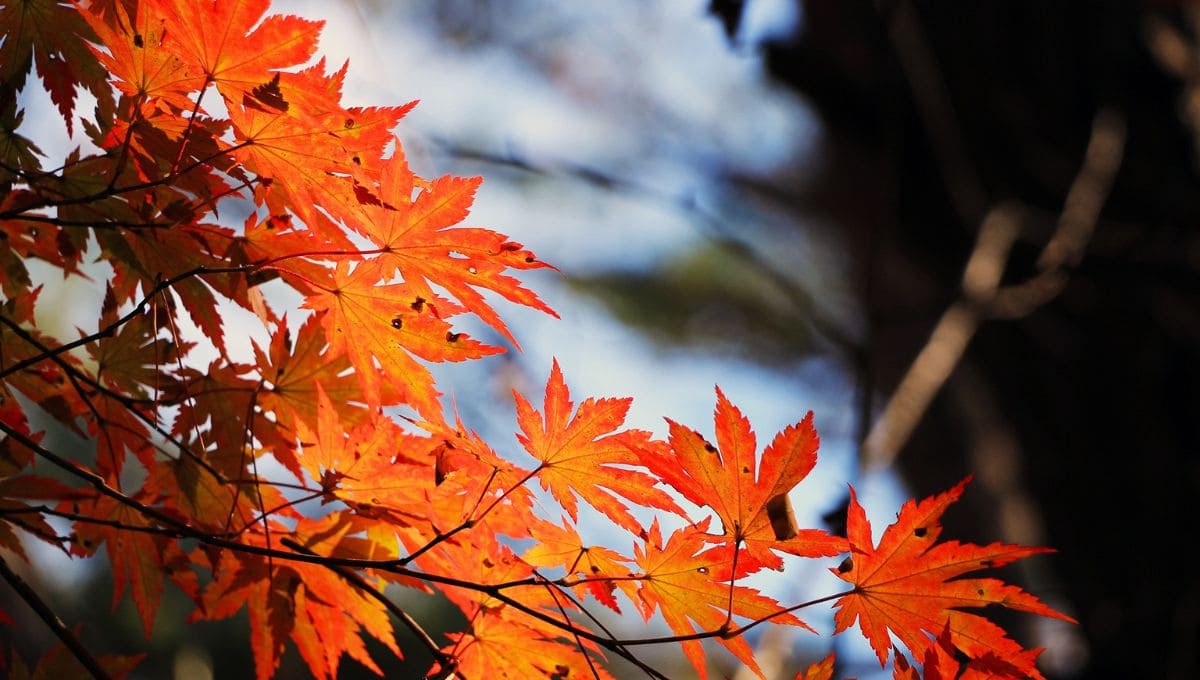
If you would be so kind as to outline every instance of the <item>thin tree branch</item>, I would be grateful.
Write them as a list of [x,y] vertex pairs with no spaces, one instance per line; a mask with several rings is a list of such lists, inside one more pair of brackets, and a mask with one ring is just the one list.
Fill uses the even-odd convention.
[[98,662],[40,596],[17,574],[12,570],[4,559],[0,555],[0,575],[51,630],[91,675],[98,680],[109,680],[110,676]]
[[989,319],[1013,319],[1029,314],[1058,295],[1066,284],[1070,270],[1081,261],[1120,164],[1125,140],[1125,123],[1119,113],[1105,109],[1097,112],[1083,163],[1068,192],[1056,227],[1037,260],[1038,273],[1020,284],[1000,286],[1010,250],[1020,232],[1020,217],[1015,206],[1003,205],[993,208],[982,222],[975,245],[962,274],[962,295],[942,315],[927,341],[892,394],[863,443],[862,468],[880,468],[892,464],[936,396],[955,369],[981,323]]
[[737,628],[726,625],[717,630],[681,635],[642,638],[629,640],[609,638],[528,605],[506,594],[503,590],[516,586],[542,587],[544,579],[533,578],[525,582],[510,582],[502,586],[483,584],[448,576],[415,570],[402,565],[396,560],[375,560],[318,555],[309,549],[288,551],[245,544],[204,532],[144,504],[112,488],[98,475],[48,450],[19,431],[0,421],[0,430],[48,461],[85,481],[99,492],[153,520],[175,529],[182,536],[195,539],[203,544],[267,558],[303,562],[328,567],[381,570],[445,586],[457,587],[486,594],[518,611],[571,635],[591,641],[640,666],[639,659],[626,647],[677,643],[684,641],[714,638],[728,639],[739,636],[764,622],[793,611],[844,596],[847,592],[839,593],[791,606]]

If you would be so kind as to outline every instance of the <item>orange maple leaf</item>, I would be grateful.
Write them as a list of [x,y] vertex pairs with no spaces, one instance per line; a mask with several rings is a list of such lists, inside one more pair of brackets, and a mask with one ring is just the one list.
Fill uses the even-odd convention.
[[[384,249],[381,259],[388,273],[399,270],[406,281],[429,290],[430,283],[441,286],[458,302],[498,331],[515,345],[519,345],[495,311],[476,288],[491,290],[510,301],[557,316],[535,293],[504,272],[509,269],[524,270],[549,267],[518,243],[508,240],[505,235],[487,229],[456,226],[467,217],[481,179],[447,176],[428,182],[418,180],[408,167],[398,139],[392,158],[383,161],[378,202],[360,201],[361,216],[350,224]],[[414,190],[419,187],[420,191],[414,199]]]
[[106,496],[102,496],[92,501],[81,502],[65,501],[60,504],[60,510],[75,512],[106,523],[80,523],[75,526],[76,541],[71,550],[74,555],[87,556],[94,554],[101,544],[105,544],[113,575],[113,609],[120,601],[127,583],[130,587],[132,597],[148,640],[161,600],[167,574],[190,595],[195,596],[198,588],[196,574],[186,568],[186,559],[178,543],[166,540],[163,536],[136,530],[150,526],[146,518],[133,509]]
[[383,378],[392,381],[421,415],[432,420],[441,421],[441,408],[432,376],[412,355],[431,361],[459,361],[478,358],[503,351],[456,332],[439,315],[449,316],[461,310],[448,300],[432,299],[416,294],[407,283],[384,284],[376,262],[362,262],[350,273],[348,262],[339,261],[330,286],[307,298],[304,306],[324,313],[320,318],[329,343],[329,360],[346,353],[361,382],[366,400],[373,405],[379,405]]
[[278,324],[267,349],[262,349],[252,340],[257,365],[270,386],[260,398],[259,404],[266,410],[285,417],[290,410],[315,423],[317,390],[319,386],[333,399],[342,417],[352,420],[356,424],[364,420],[367,412],[361,405],[353,403],[359,394],[357,383],[352,376],[344,375],[350,367],[349,361],[343,357],[330,361],[323,353],[326,348],[326,341],[319,327],[319,321],[316,316],[309,317],[295,334],[290,331],[286,316]]
[[955,578],[970,572],[999,566],[1036,554],[1054,552],[1050,549],[994,543],[985,547],[952,541],[936,544],[942,529],[939,521],[946,508],[960,497],[969,477],[946,492],[916,502],[910,499],[902,508],[896,521],[886,529],[877,547],[872,545],[871,526],[852,488],[847,527],[852,554],[833,572],[840,578],[855,585],[855,590],[836,601],[835,634],[848,629],[856,619],[883,666],[890,652],[889,630],[917,657],[922,659],[934,643],[931,637],[949,629],[957,647],[971,659],[991,655],[1006,659],[1024,660],[1021,672],[1040,679],[1032,658],[998,626],[980,615],[959,610],[963,607],[983,607],[994,604],[1071,622],[1075,621],[1049,607],[1021,589],[992,578]]
[[[577,645],[564,642],[543,632],[503,618],[486,609],[480,611],[471,624],[471,633],[447,633],[453,644],[441,650],[453,656],[456,662],[453,677],[472,678],[594,678],[598,680],[611,680],[612,676]],[[436,664],[431,674],[437,676],[447,670]]]
[[[344,653],[378,674],[383,675],[367,651],[363,638],[365,633],[381,643],[397,657],[401,656],[387,612],[381,603],[338,573],[320,565],[297,563],[276,563],[273,567],[260,557],[227,551],[218,554],[211,567],[215,578],[205,589],[202,607],[192,614],[191,620],[216,620],[230,617],[246,604],[249,616],[251,641],[257,680],[268,680],[277,669],[287,637],[292,639],[311,673],[317,678],[335,678]],[[295,542],[322,554],[338,554],[357,528],[337,515],[317,520],[303,518],[298,521],[294,533],[277,524],[272,525],[272,537],[291,536]],[[249,532],[242,535],[245,543],[266,546],[263,535]],[[356,550],[350,550],[350,556],[360,557]]]
[[845,551],[846,541],[817,529],[797,529],[787,493],[806,476],[816,463],[819,439],[813,425],[811,411],[803,420],[782,430],[762,454],[761,468],[756,472],[756,438],[747,420],[717,387],[717,402],[714,416],[718,446],[714,447],[694,430],[668,419],[670,433],[669,446],[660,442],[635,447],[640,462],[696,505],[712,507],[722,522],[723,536],[728,543],[745,547],[737,559],[750,559],[741,566],[780,569],[784,563],[773,551],[778,550],[805,557],[832,556]]
[[297,72],[279,73],[268,82],[242,96],[241,101],[229,103],[229,115],[238,145],[232,156],[263,179],[256,187],[256,199],[267,204],[272,214],[284,214],[286,208],[294,212],[310,229],[319,230],[324,238],[339,243],[342,250],[353,247],[338,219],[354,222],[363,200],[373,200],[369,193],[375,182],[366,170],[378,171],[376,166],[386,144],[393,139],[390,130],[417,102],[398,107],[344,108],[338,104],[347,67],[326,75],[324,59],[311,67]]
[[804,670],[797,673],[795,680],[832,680],[836,658],[834,652],[832,652],[820,661],[812,663]]
[[544,489],[548,489],[573,520],[577,519],[576,495],[624,528],[640,535],[642,527],[629,511],[623,498],[640,505],[658,508],[686,516],[665,491],[655,487],[656,480],[643,472],[619,467],[637,465],[639,460],[626,443],[631,436],[646,439],[643,432],[615,433],[624,421],[632,399],[585,399],[573,416],[570,396],[556,359],[546,386],[542,418],[522,395],[514,391],[518,421],[522,431],[517,437],[526,450],[542,463],[535,471]]
[[298,463],[320,486],[324,501],[341,500],[363,515],[379,519],[385,518],[393,526],[410,526],[415,523],[423,528],[430,522],[424,513],[426,504],[436,488],[432,465],[432,440],[405,432],[390,418],[377,411],[371,412],[367,420],[347,432],[340,419],[338,410],[318,383],[315,432],[302,418],[295,415],[291,418],[303,447]]
[[[729,551],[722,546],[706,548],[708,518],[696,526],[676,530],[663,546],[661,528],[655,518],[643,546],[635,545],[635,562],[642,571],[638,596],[634,601],[646,620],[658,609],[675,635],[690,636],[696,634],[692,621],[703,631],[730,630],[733,616],[755,620],[770,618],[774,623],[795,625],[813,630],[793,615],[779,613],[783,608],[775,601],[746,586],[732,585],[720,575],[729,573]],[[730,638],[718,637],[719,642],[760,677],[764,677],[746,640],[739,636]],[[701,678],[707,677],[703,649],[698,639],[682,640],[685,654]]]
[[274,15],[264,17],[271,0],[239,0],[235,2],[221,2],[186,0],[143,0],[143,5],[149,5],[157,15],[164,18],[170,48],[191,68],[216,84],[228,100],[271,79],[275,71],[306,63],[316,51],[318,36],[324,22],[306,20],[294,16]]
[[79,12],[96,34],[105,49],[92,48],[93,54],[115,79],[117,87],[128,96],[158,98],[181,111],[190,110],[194,105],[186,94],[199,90],[204,83],[203,75],[189,70],[186,64],[164,46],[166,35],[161,6],[151,3],[142,3],[131,18],[123,3],[114,3],[111,10],[116,14],[110,22],[101,15],[105,8],[98,3],[87,7],[79,7]]
[[610,549],[594,545],[585,545],[577,531],[572,527],[560,525],[533,517],[529,529],[535,544],[521,556],[523,560],[533,566],[563,567],[568,575],[579,574],[583,576],[581,585],[577,586],[577,590],[586,588],[597,600],[614,611],[620,611],[614,592],[618,587],[631,599],[636,598],[637,586],[635,581],[628,579],[630,559]]

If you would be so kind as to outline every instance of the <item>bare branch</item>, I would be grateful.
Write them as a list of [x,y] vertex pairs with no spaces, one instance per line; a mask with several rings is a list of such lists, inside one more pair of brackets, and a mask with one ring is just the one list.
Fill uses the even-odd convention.
[[48,605],[21,577],[12,570],[4,559],[0,555],[0,575],[51,630],[91,675],[98,680],[109,680],[110,676]]
[[1011,248],[1019,234],[1021,221],[1018,208],[1009,204],[994,207],[982,221],[974,248],[963,271],[961,297],[943,313],[926,343],[906,372],[863,442],[861,467],[878,468],[892,464],[946,381],[954,371],[980,324],[987,319],[1012,319],[1025,316],[1056,297],[1068,281],[1069,269],[1080,263],[1118,169],[1124,149],[1125,123],[1119,113],[1105,109],[1097,112],[1082,166],[1067,194],[1057,225],[1037,260],[1038,273],[1020,284],[1000,286]]

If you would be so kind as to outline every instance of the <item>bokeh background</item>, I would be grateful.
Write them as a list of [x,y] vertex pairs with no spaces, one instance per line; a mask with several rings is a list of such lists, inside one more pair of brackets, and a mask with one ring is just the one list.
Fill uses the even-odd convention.
[[[931,495],[974,473],[969,493],[947,518],[951,537],[1056,546],[1060,552],[1004,574],[1081,621],[1075,627],[1001,616],[1019,640],[1046,647],[1042,667],[1056,678],[1200,677],[1200,576],[1181,556],[1196,542],[1200,472],[1200,6],[1186,2],[954,2],[777,0],[403,0],[306,0],[278,3],[277,10],[327,20],[322,49],[335,64],[349,57],[348,99],[362,105],[423,100],[399,128],[410,162],[425,176],[448,173],[486,177],[470,221],[513,235],[560,269],[527,278],[563,318],[504,308],[523,350],[466,366],[439,367],[438,375],[467,423],[515,456],[510,389],[537,394],[556,356],[575,395],[634,396],[632,424],[663,433],[663,415],[709,431],[716,383],[746,411],[762,441],[813,409],[822,438],[821,463],[793,495],[801,524],[839,528],[849,482],[858,489],[879,531],[907,497]],[[183,595],[168,591],[139,678],[251,677],[245,615],[226,623],[183,624]],[[98,651],[136,650],[146,646],[128,600],[109,619],[111,584],[102,560],[71,564],[43,553],[30,576]],[[752,639],[775,678],[825,654],[827,642],[806,634],[772,633]],[[798,564],[757,584],[790,603],[834,591],[824,565]],[[836,639],[840,674],[871,678],[879,666],[850,633]],[[420,620],[456,627],[442,603],[397,592]],[[50,642],[32,622],[11,642],[31,657]],[[26,92],[30,121],[61,137],[52,112]],[[386,669],[395,677],[413,676],[429,662],[411,645],[410,663]],[[90,304],[86,291],[59,286],[61,306]],[[666,649],[654,662],[686,677],[688,668]],[[831,630],[828,610],[806,616],[819,630]],[[714,671],[733,677],[739,670],[716,653]],[[279,677],[301,672],[292,651]],[[0,589],[6,612],[23,607]],[[62,314],[60,337],[71,333],[70,314]]]

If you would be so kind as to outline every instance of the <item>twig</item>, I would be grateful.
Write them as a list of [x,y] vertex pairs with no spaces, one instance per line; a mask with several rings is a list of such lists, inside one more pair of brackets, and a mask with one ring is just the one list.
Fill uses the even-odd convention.
[[[280,559],[319,565],[330,568],[376,569],[441,585],[461,588],[486,594],[520,612],[569,634],[595,643],[636,664],[644,670],[648,668],[626,647],[663,644],[713,638],[728,639],[737,637],[759,625],[790,612],[847,595],[850,591],[837,593],[782,609],[737,628],[724,625],[719,629],[684,635],[653,637],[629,640],[607,637],[550,615],[502,592],[510,587],[544,587],[543,579],[536,578],[498,585],[480,583],[445,575],[420,571],[401,565],[397,559],[378,560],[318,555],[306,548],[298,550],[291,539],[285,539],[291,551],[245,544],[207,533],[151,507],[112,488],[98,475],[50,451],[18,430],[0,421],[0,431],[13,438],[15,442],[30,449],[43,458],[86,482],[101,493],[151,519],[178,531],[181,536],[198,540],[202,544],[272,559]],[[649,668],[654,677],[664,677]]]
[[959,362],[980,324],[987,319],[1012,319],[1024,316],[1056,297],[1066,284],[1069,270],[1081,261],[1120,164],[1125,140],[1125,123],[1119,113],[1106,109],[1097,112],[1083,163],[1069,190],[1055,230],[1037,260],[1038,273],[1020,284],[1000,286],[1007,259],[1019,232],[1019,217],[1014,206],[1002,205],[992,209],[981,224],[975,246],[964,269],[961,297],[943,313],[927,342],[904,375],[863,443],[862,468],[886,467],[892,463]]
[[11,569],[4,559],[0,556],[0,575],[34,611],[92,676],[98,680],[109,680],[110,676],[55,613],[27,583]]

